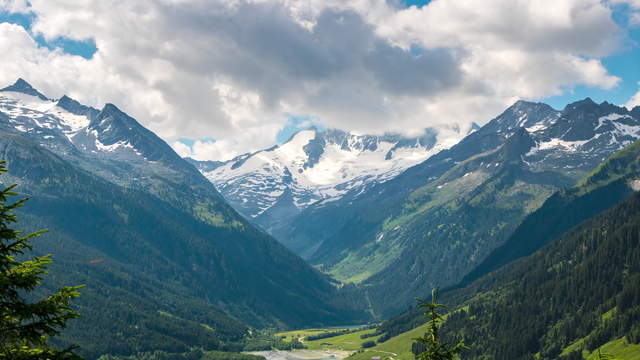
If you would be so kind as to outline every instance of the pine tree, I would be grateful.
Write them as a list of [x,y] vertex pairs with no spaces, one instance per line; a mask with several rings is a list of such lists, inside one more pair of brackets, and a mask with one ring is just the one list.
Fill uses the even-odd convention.
[[439,308],[444,308],[445,305],[437,303],[437,298],[438,290],[433,288],[431,302],[425,300],[419,299],[419,307],[425,310],[425,317],[429,318],[427,332],[421,337],[415,339],[424,351],[418,354],[416,358],[422,360],[454,360],[463,350],[468,349],[462,340],[454,346],[451,346],[447,343],[442,343],[439,336],[439,329],[441,324],[444,320],[441,314],[437,313]]
[[[72,351],[75,347],[57,351],[48,344],[48,337],[57,335],[60,329],[64,328],[69,320],[80,316],[70,308],[70,300],[79,296],[79,286],[65,287],[43,299],[36,301],[29,301],[26,297],[40,285],[43,277],[47,273],[46,268],[52,261],[51,255],[35,256],[30,260],[23,260],[26,252],[32,250],[29,240],[41,235],[44,231],[24,235],[19,231],[9,228],[11,224],[16,223],[15,210],[24,205],[26,198],[8,204],[8,198],[17,194],[13,191],[15,184],[0,191],[0,359],[82,359]],[[7,171],[4,161],[0,161],[0,175]]]

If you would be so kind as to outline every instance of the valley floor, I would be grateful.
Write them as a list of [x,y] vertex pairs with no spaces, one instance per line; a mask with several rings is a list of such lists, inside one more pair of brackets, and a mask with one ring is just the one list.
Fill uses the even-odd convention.
[[[376,356],[382,359],[397,360],[413,360],[414,356],[411,352],[411,346],[414,338],[422,336],[426,330],[426,324],[392,338],[382,343],[377,342],[381,335],[370,336],[376,332],[376,329],[365,329],[327,338],[309,341],[304,341],[305,337],[317,335],[332,331],[336,331],[336,329],[312,329],[291,331],[276,334],[289,340],[297,337],[309,350],[321,350],[329,353],[334,352],[339,352],[346,353],[350,356],[344,358],[351,360],[368,360]],[[276,360],[321,359],[325,358],[270,357],[261,352],[260,355],[264,356],[269,360]],[[374,346],[369,348],[363,348],[362,344],[369,341],[376,342]],[[340,357],[336,357],[331,359],[343,359]]]
[[278,350],[266,351],[250,352],[249,354],[262,356],[268,360],[334,360],[347,358],[352,352],[340,350],[300,350],[282,351]]
[[[369,341],[376,341],[381,335],[365,337],[374,333],[376,329],[367,329],[351,332],[346,334],[309,341],[304,341],[305,337],[331,332],[340,329],[307,329],[278,333],[277,335],[288,340],[296,338],[303,342],[307,349],[290,351],[273,351],[251,352],[251,354],[264,356],[268,360],[331,360],[335,359],[358,360],[369,360],[373,357],[378,357],[382,360],[411,360],[415,358],[411,350],[414,339],[423,335],[426,330],[426,324],[394,337],[382,343],[376,343],[373,347],[363,348],[362,343]],[[611,355],[616,360],[640,360],[640,345],[630,344],[623,338],[605,344],[600,349],[603,354]],[[582,354],[586,360],[598,360],[597,350],[591,353],[586,351]],[[571,347],[565,349],[567,353],[571,351]]]

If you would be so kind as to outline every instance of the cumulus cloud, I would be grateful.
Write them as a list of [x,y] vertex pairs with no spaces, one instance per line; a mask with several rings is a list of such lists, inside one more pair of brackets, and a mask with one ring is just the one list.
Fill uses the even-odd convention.
[[[0,0],[0,9],[34,13],[33,32],[51,40],[60,37],[78,40],[94,39],[98,50],[90,60],[38,47],[26,31],[14,25],[0,24],[0,51],[7,55],[0,58],[0,81],[6,83],[21,75],[53,97],[66,93],[93,106],[112,101],[170,142],[178,152],[204,159],[218,160],[271,145],[291,113],[308,115],[329,127],[373,133],[388,131],[416,133],[426,127],[484,122],[518,98],[536,99],[552,95],[579,84],[611,89],[621,80],[609,74],[598,59],[615,51],[625,33],[612,20],[609,6],[597,0],[485,0],[482,7],[472,0],[435,0],[425,7],[401,8],[395,1],[377,0],[227,0],[38,0],[22,1]],[[174,142],[177,138],[204,139],[189,147]]]
[[208,160],[221,161],[233,158],[240,154],[236,150],[239,144],[234,140],[225,140],[205,139],[192,141],[188,141],[189,145],[185,144],[184,139],[181,141],[174,141],[171,145],[178,154],[183,157],[189,157],[198,160]]
[[634,95],[633,95],[625,105],[626,108],[631,109],[632,109],[637,106],[640,106],[640,91],[639,91]]

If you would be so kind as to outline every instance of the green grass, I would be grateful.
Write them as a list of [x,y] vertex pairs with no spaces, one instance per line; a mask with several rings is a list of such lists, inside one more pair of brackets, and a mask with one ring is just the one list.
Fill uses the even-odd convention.
[[359,350],[363,342],[370,341],[376,341],[380,336],[376,336],[364,339],[361,338],[362,335],[374,333],[376,329],[366,329],[346,334],[328,338],[309,341],[303,341],[303,343],[308,349],[315,350],[330,349],[337,350],[352,351]]
[[[401,255],[402,251],[402,247],[397,244],[389,243],[385,240],[381,243],[370,242],[356,251],[351,253],[331,268],[328,273],[338,280],[343,282],[354,283],[359,283],[367,279],[373,275],[384,269]],[[386,234],[388,238],[391,235]]]
[[369,360],[374,356],[378,356],[384,360],[413,360],[414,356],[411,350],[413,339],[422,336],[426,332],[427,324],[421,326],[401,334],[371,348],[365,349],[361,352],[356,353],[349,357],[348,360]]
[[[600,348],[601,354],[608,354],[613,356],[615,360],[640,360],[640,345],[636,344],[628,344],[624,338],[616,340],[607,343]],[[597,350],[592,353],[584,352],[583,355],[588,360],[598,360]]]
[[[411,352],[414,339],[422,336],[427,332],[428,323],[425,324],[396,336],[391,338],[388,340],[371,348],[361,349],[346,359],[349,360],[370,360],[372,357],[377,356],[384,360],[415,360],[415,355]],[[444,322],[452,312],[453,313],[460,311],[469,311],[469,306],[465,306],[443,316]]]
[[[612,355],[614,360],[640,360],[640,345],[636,344],[628,344],[625,338],[614,340],[607,343],[600,347],[601,354],[605,354]],[[560,356],[564,356],[574,351],[585,348],[584,343],[586,341],[587,337],[578,340],[564,349]],[[587,360],[598,360],[597,350],[591,353],[586,350],[582,350],[583,357]],[[603,319],[611,318],[612,314],[617,310],[614,308],[602,315]]]
[[309,336],[316,335],[327,332],[332,331],[341,330],[339,329],[328,329],[317,328],[313,329],[306,329],[296,330],[281,332],[274,334],[278,337],[284,337],[284,341],[290,341],[294,338],[304,338]]
[[223,213],[210,209],[210,205],[206,203],[197,203],[193,208],[194,214],[200,219],[211,225],[218,227],[224,227],[240,229],[243,228],[243,224],[241,222],[227,218]]
[[172,318],[175,318],[177,319],[180,318],[170,313],[163,311],[159,310],[158,312],[160,315]]
[[561,352],[561,356],[565,356],[572,352],[580,349],[584,347],[584,343],[586,339],[586,337],[578,340],[573,343],[562,350],[564,351]]
[[310,336],[326,333],[353,329],[343,328],[315,328],[311,329],[306,329],[289,331],[276,333],[275,336],[284,338],[284,341],[291,341],[296,338],[302,342],[308,350],[321,350],[326,349],[352,351],[360,349],[362,343],[366,341],[377,340],[379,336],[363,339],[361,337],[362,335],[374,333],[375,329],[354,330],[354,331],[346,334],[310,341],[304,339]]
[[601,319],[603,321],[609,320],[613,318],[617,311],[617,307],[613,307],[612,309],[602,314]]
[[[427,324],[426,324],[392,338],[383,343],[369,349],[365,349],[350,356],[347,360],[369,360],[374,356],[378,356],[383,360],[413,360],[414,356],[411,351],[413,339],[422,336],[426,332]],[[626,340],[623,338],[606,343],[599,350],[604,354],[608,354],[613,356],[615,360],[640,360],[640,345],[636,344],[628,344]],[[566,348],[561,355],[565,355],[570,352],[583,346],[584,339],[582,339]],[[592,353],[585,351],[582,353],[586,360],[597,360],[597,350]]]
[[[602,186],[606,184],[614,181],[628,174],[636,171],[637,162],[627,162],[625,168],[621,169],[617,167],[617,162],[621,159],[629,157],[634,157],[640,150],[640,141],[636,141],[622,150],[613,154],[579,182],[574,188],[581,188],[580,194],[585,193],[593,189],[598,186]],[[599,173],[607,174],[608,176],[604,178],[598,178]]]
[[361,259],[356,259],[357,263],[354,265],[345,260],[354,257],[351,255],[342,261],[328,272],[335,278],[335,279],[345,283],[360,283],[367,279],[379,271],[380,270],[372,271],[368,270],[364,270],[358,271],[360,264],[366,261],[361,261]]

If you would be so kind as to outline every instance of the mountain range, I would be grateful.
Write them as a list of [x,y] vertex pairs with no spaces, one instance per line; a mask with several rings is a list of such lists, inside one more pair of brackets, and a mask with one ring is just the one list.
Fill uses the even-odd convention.
[[[452,342],[463,338],[473,347],[467,358],[526,359],[577,359],[612,342],[628,344],[640,341],[637,252],[640,174],[640,107],[631,109],[585,99],[557,110],[545,104],[519,101],[481,127],[429,129],[414,139],[397,134],[361,135],[334,129],[299,131],[283,144],[221,162],[182,159],[163,140],[111,103],[98,110],[69,98],[50,99],[21,79],[0,91],[0,158],[8,161],[9,173],[0,178],[1,185],[19,183],[18,191],[30,199],[19,213],[20,231],[51,230],[35,242],[36,254],[54,253],[55,258],[43,290],[74,284],[87,284],[75,306],[85,318],[73,322],[54,343],[81,345],[82,354],[92,359],[105,355],[144,357],[151,352],[186,353],[194,349],[239,351],[260,337],[264,328],[296,328],[352,324],[388,319],[374,331],[378,345],[422,323],[413,298],[426,296],[433,287],[445,287],[444,299],[456,310],[447,317],[443,335]],[[365,358],[369,353],[359,352],[353,358]]]
[[[463,354],[465,359],[593,359],[604,358],[635,359],[640,353],[640,281],[639,251],[640,201],[637,184],[640,178],[640,140],[609,157],[575,186],[557,192],[524,220],[505,244],[497,249],[458,286],[445,290],[441,297],[452,309],[440,331],[445,341],[454,342],[463,338],[470,349]],[[425,321],[417,307],[382,324],[378,329],[382,343],[420,325]],[[502,260],[489,269],[490,259]],[[414,344],[413,351],[417,353],[421,350]]]
[[[280,230],[271,232],[277,239],[316,266],[341,281],[358,283],[371,299],[374,312],[382,318],[402,310],[412,303],[414,297],[428,292],[432,286],[453,286],[483,261],[496,248],[504,244],[524,218],[539,207],[558,190],[572,186],[609,156],[640,138],[640,107],[630,110],[607,103],[597,104],[588,98],[566,106],[563,110],[556,110],[546,104],[518,101],[504,112],[451,147],[447,147],[385,181],[375,181],[365,187],[350,189],[330,201],[316,201],[301,209]],[[298,138],[297,149],[311,144],[313,131],[308,131]],[[244,183],[243,191],[263,187],[263,182]],[[244,177],[256,178],[261,171],[255,170]],[[215,183],[216,171],[206,174]],[[349,163],[341,172],[350,173]],[[227,187],[235,187],[230,180]]]
[[[296,133],[286,142],[257,152],[244,154],[223,162],[190,160],[212,182],[230,204],[254,223],[281,240],[286,245],[304,257],[309,253],[309,249],[298,249],[295,243],[286,243],[286,234],[292,220],[309,206],[337,201],[348,192],[361,193],[371,186],[387,181],[438,152],[451,146],[460,140],[466,133],[457,125],[438,129],[427,128],[420,137],[405,137],[400,134],[362,135],[331,129],[321,131],[314,127]],[[478,128],[474,125],[467,131],[472,132]]]
[[66,96],[51,100],[21,79],[0,91],[0,157],[8,161],[9,175],[1,179],[3,184],[17,183],[19,191],[30,199],[19,215],[25,231],[49,229],[37,242],[38,252],[56,254],[48,288],[73,283],[87,284],[77,305],[85,319],[73,323],[58,342],[80,344],[84,354],[93,359],[104,353],[125,354],[151,350],[183,351],[196,346],[217,349],[232,348],[249,336],[251,327],[291,327],[335,324],[366,320],[366,314],[354,308],[339,291],[331,279],[311,267],[264,232],[251,224],[228,205],[210,182],[192,165],[178,156],[165,142],[114,105],[108,104],[99,110],[82,105]]

